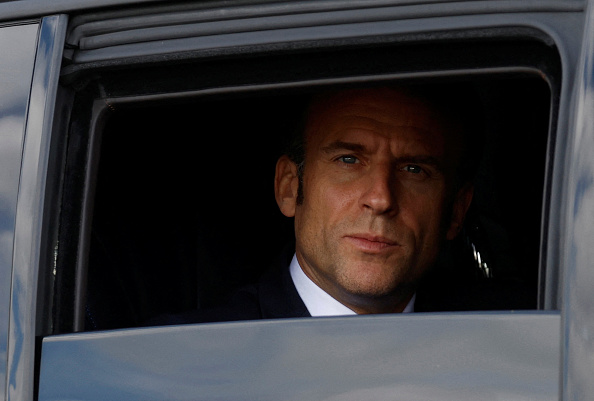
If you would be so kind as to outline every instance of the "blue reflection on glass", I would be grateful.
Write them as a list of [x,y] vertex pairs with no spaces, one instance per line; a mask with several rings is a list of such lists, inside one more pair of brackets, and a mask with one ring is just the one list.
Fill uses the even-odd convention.
[[500,313],[412,314],[374,315],[350,317],[270,320],[121,330],[46,337],[42,349],[39,401],[76,400],[288,400],[526,400],[556,400],[558,395],[560,317],[558,313],[537,312],[521,313]]

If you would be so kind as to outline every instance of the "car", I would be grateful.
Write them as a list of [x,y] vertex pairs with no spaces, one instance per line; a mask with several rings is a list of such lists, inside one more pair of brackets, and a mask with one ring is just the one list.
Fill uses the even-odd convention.
[[[594,398],[594,270],[594,91],[594,11],[592,2],[579,0],[444,0],[263,1],[19,0],[0,2],[0,196],[0,356],[0,399],[14,401],[80,399],[357,400],[361,399],[420,400],[586,400]],[[530,310],[482,310],[149,326],[154,316],[212,306],[258,276],[292,237],[292,222],[279,214],[271,192],[274,165],[308,98],[325,90],[378,85],[439,85],[451,93],[471,87],[481,105],[485,147],[471,212],[464,232],[443,262],[451,276],[464,267],[480,280],[510,279],[527,283],[533,306]]]

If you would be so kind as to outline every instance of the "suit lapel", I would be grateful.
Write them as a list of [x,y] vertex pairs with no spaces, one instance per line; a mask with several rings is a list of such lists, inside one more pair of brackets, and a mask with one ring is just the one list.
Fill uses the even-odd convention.
[[286,250],[281,256],[275,266],[265,275],[262,278],[258,284],[258,294],[261,316],[265,319],[307,317],[311,316],[299,295],[293,283],[289,270],[289,266],[293,253],[291,250]]

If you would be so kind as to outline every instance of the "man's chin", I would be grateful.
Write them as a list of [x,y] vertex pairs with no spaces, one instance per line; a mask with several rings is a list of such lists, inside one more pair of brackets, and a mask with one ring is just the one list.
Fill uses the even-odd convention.
[[366,287],[350,288],[348,299],[348,306],[359,314],[397,313],[402,312],[415,292],[413,288],[406,286],[407,287],[389,288],[370,288]]
[[343,286],[351,295],[361,298],[378,299],[397,296],[397,293],[407,288],[410,288],[410,286],[401,285],[399,281],[386,281],[386,277],[382,277],[375,279],[362,280],[359,276],[359,280],[353,279],[351,280]]
[[395,300],[410,297],[416,290],[416,280],[412,280],[404,274],[395,274],[394,269],[379,268],[373,269],[368,266],[364,269],[357,269],[352,271],[350,275],[341,277],[341,287],[354,297],[371,300],[390,299]]

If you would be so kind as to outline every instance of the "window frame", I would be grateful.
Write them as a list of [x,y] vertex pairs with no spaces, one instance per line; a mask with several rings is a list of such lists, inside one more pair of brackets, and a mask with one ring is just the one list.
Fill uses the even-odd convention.
[[[68,302],[74,303],[74,314],[71,319],[74,331],[82,331],[84,327],[86,275],[92,212],[99,151],[101,140],[100,134],[110,109],[122,105],[170,101],[188,98],[228,95],[229,94],[247,94],[265,91],[280,91],[316,87],[321,88],[341,84],[354,84],[421,80],[452,79],[466,77],[479,78],[520,74],[542,76],[544,71],[534,66],[517,66],[510,65],[491,68],[464,68],[441,71],[399,72],[371,75],[359,75],[320,79],[298,80],[291,82],[283,82],[227,86],[152,94],[143,93],[124,96],[120,92],[111,97],[109,84],[100,88],[100,94],[95,93],[87,96],[86,107],[92,110],[87,121],[77,125],[83,127],[76,135],[89,139],[86,146],[77,145],[79,164],[83,158],[85,176],[77,175],[79,182],[76,187],[74,195],[82,199],[81,204],[75,208],[74,223],[64,222],[64,217],[73,219],[66,214],[63,218],[61,226],[68,228],[63,231],[61,243],[72,242],[79,245],[69,253],[73,256],[64,258],[61,269],[65,269],[67,265],[75,260],[76,266],[75,272],[71,274],[75,284],[66,284],[76,290],[70,298],[65,298],[66,306],[62,309],[69,310]],[[548,265],[544,264],[546,229],[543,225],[541,229],[541,257],[539,263],[540,280],[538,309],[556,309],[556,305],[546,293],[547,289],[543,286],[546,269]],[[560,83],[556,81],[559,76],[550,75],[547,81],[552,90],[551,99],[553,112],[559,99]],[[554,111],[549,124],[549,148],[555,141],[555,130],[556,116]],[[549,220],[548,198],[544,195],[542,208],[543,214],[543,223]],[[549,188],[549,177],[552,166],[548,163],[545,181],[545,195]],[[68,229],[79,230],[75,241]],[[64,195],[72,198],[72,193]],[[120,87],[112,83],[111,87]],[[77,104],[84,103],[77,100]]]

